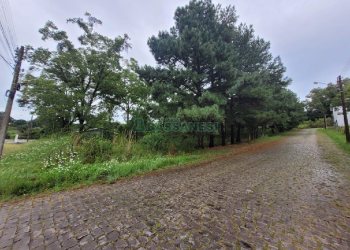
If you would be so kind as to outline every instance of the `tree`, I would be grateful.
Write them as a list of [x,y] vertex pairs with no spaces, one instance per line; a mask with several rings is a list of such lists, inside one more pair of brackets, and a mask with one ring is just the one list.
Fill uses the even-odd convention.
[[120,105],[116,108],[119,108],[123,113],[124,111],[126,123],[129,124],[130,119],[134,114],[138,114],[141,112],[148,112],[148,108],[150,100],[150,90],[146,83],[140,79],[138,74],[136,72],[138,68],[137,61],[133,58],[127,63],[126,68],[122,70],[121,77],[122,84],[121,89],[121,96]]
[[[333,96],[331,103],[332,106],[334,107],[338,107],[342,105],[341,102],[341,94],[339,90],[339,86],[334,84],[331,84],[331,89],[328,90],[333,92],[331,97]],[[343,82],[344,95],[348,111],[350,108],[350,78],[345,78],[341,81]]]
[[[82,131],[89,127],[89,121],[95,116],[98,111],[109,110],[113,109],[120,101],[122,95],[120,91],[121,81],[121,68],[120,64],[121,56],[121,52],[129,47],[127,35],[117,37],[112,39],[95,32],[95,26],[103,23],[100,20],[86,13],[84,18],[72,18],[67,20],[68,23],[76,24],[84,33],[78,37],[79,47],[75,47],[74,43],[69,39],[67,33],[61,30],[52,22],[48,21],[44,27],[39,30],[44,41],[50,39],[57,43],[56,50],[52,50],[41,48],[34,49],[29,56],[29,61],[31,65],[31,69],[26,76],[26,83],[20,103],[22,105],[27,105],[33,109],[33,113],[37,114],[39,118],[49,121],[51,120],[61,128],[68,128],[77,120],[79,124],[79,131]],[[39,76],[37,74],[35,71],[39,72]]]
[[[148,44],[158,64],[156,68],[147,66],[142,68],[139,72],[140,74],[152,88],[152,96],[159,104],[158,115],[167,117],[177,115],[189,121],[194,120],[189,116],[192,115],[199,119],[198,115],[202,114],[201,121],[219,121],[223,118],[219,111],[219,107],[222,103],[214,103],[219,98],[212,98],[210,102],[206,102],[202,100],[203,95],[210,89],[220,84],[224,80],[223,76],[228,62],[225,58],[231,57],[231,53],[225,53],[229,46],[230,34],[224,31],[236,22],[236,16],[233,8],[222,9],[208,1],[191,1],[188,6],[178,8],[175,13],[175,26],[170,29],[170,32],[163,31],[159,32],[158,37],[154,36],[149,39]],[[206,114],[202,110],[216,110],[217,115],[213,116]],[[221,24],[220,20],[225,21],[225,25]]]
[[[270,44],[262,39],[255,36],[253,27],[244,24],[236,25],[237,19],[235,9],[231,6],[224,8],[219,5],[215,6],[210,0],[197,1],[193,0],[187,6],[178,8],[175,13],[175,25],[168,31],[162,31],[156,36],[151,37],[148,42],[152,53],[158,64],[157,67],[144,66],[139,72],[142,78],[151,86],[153,100],[159,104],[156,115],[166,117],[176,115],[188,120],[195,118],[204,121],[211,119],[221,122],[221,134],[222,144],[225,144],[227,125],[230,125],[232,144],[234,140],[234,132],[236,132],[236,141],[240,142],[242,128],[246,129],[251,139],[258,137],[258,127],[264,128],[268,126],[277,127],[281,130],[290,128],[294,113],[282,105],[286,97],[294,109],[299,111],[302,106],[297,98],[289,93],[286,88],[291,80],[284,76],[286,70],[279,57],[273,58],[270,52]],[[216,110],[217,117],[207,115],[203,110],[211,111]],[[209,145],[213,146],[213,135],[209,136]],[[203,101],[203,96],[211,96],[210,101]],[[281,115],[279,110],[282,106],[286,113]]]
[[334,104],[337,94],[337,89],[335,85],[331,84],[330,84],[325,88],[315,88],[311,90],[307,97],[306,106],[307,109],[309,114],[315,114],[312,116],[319,118],[323,118],[324,122],[324,127],[326,130],[327,126],[326,120],[327,116],[331,115],[331,109],[332,103]]
[[263,128],[269,125],[275,116],[276,108],[276,102],[279,98],[279,93],[290,83],[290,79],[284,77],[286,69],[283,65],[279,57],[273,58],[269,50],[271,45],[262,39],[255,36],[253,27],[242,24],[237,29],[237,34],[236,38],[232,43],[233,50],[238,56],[238,62],[236,65],[236,77],[232,79],[226,91],[230,100],[227,115],[231,124],[231,142],[234,142],[234,127],[236,127],[236,142],[241,142],[241,133],[242,127],[246,127],[250,138],[254,139],[257,135],[257,130],[259,126]]

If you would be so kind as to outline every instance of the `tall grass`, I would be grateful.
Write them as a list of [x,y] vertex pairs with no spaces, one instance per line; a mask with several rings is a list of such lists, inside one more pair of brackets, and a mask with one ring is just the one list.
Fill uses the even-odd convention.
[[98,181],[107,182],[111,182],[126,176],[134,175],[170,166],[185,164],[207,159],[212,155],[220,153],[220,151],[210,153],[203,151],[196,151],[187,154],[183,153],[176,155],[172,155],[148,150],[142,143],[137,143],[130,137],[123,135],[118,135],[111,141],[106,140],[99,138],[90,138],[86,139],[68,136],[54,137],[47,139],[42,139],[32,142],[18,151],[8,152],[0,162],[0,200],[8,199],[16,196],[20,196],[50,190],[58,190],[82,184],[89,184]]
[[332,128],[328,128],[330,129],[319,129],[320,132],[327,135],[330,138],[337,144],[337,146],[346,152],[350,154],[350,144],[345,142],[347,141],[346,140],[345,135],[343,131]]
[[32,143],[30,142],[28,143],[21,143],[17,144],[13,143],[5,143],[4,148],[3,154],[6,155],[19,151],[21,151],[27,147]]
[[[173,147],[179,143],[170,139],[156,140],[156,136],[149,136],[144,140],[136,143],[131,136],[116,135],[112,141],[97,137],[86,138],[81,136],[62,136],[62,135],[31,142],[18,151],[8,152],[0,162],[0,200],[51,190],[59,190],[74,186],[90,184],[96,182],[113,182],[121,178],[167,167],[188,164],[209,160],[217,155],[221,155],[231,149],[225,147],[214,150],[193,150],[189,152],[187,147],[192,143],[187,143],[190,138],[184,138],[185,148],[179,148],[174,151]],[[260,138],[259,142],[264,142],[279,139],[280,136]],[[159,146],[167,148],[167,150],[156,150]]]

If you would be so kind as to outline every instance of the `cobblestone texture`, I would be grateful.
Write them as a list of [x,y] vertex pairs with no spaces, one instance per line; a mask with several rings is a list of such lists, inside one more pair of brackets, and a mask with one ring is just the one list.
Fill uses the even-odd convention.
[[[315,130],[305,130],[284,140],[280,144],[255,151],[237,155],[195,168],[185,168],[174,171],[166,171],[109,185],[100,185],[73,191],[63,192],[13,203],[5,203],[0,208],[0,249],[169,249],[343,249],[350,249],[350,180],[347,176],[349,170],[342,166],[342,170],[325,159],[317,141]],[[323,143],[343,157],[324,137]]]

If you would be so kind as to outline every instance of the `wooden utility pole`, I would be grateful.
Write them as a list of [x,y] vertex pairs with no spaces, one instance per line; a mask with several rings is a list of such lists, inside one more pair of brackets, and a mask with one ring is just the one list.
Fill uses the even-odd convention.
[[1,122],[0,133],[0,157],[2,157],[3,150],[6,134],[7,129],[10,118],[13,103],[18,86],[18,81],[21,68],[21,64],[24,56],[24,46],[21,46],[18,52],[17,62],[15,67],[13,79],[11,87],[8,93],[8,98],[6,108]]
[[344,119],[345,130],[346,140],[347,143],[350,143],[350,134],[348,121],[346,105],[345,101],[345,97],[343,87],[341,75],[340,77],[339,75],[337,81],[341,95],[341,100],[343,113]]

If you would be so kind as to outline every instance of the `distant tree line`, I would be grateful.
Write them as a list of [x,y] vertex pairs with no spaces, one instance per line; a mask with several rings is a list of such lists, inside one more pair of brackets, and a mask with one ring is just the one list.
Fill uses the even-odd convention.
[[[18,120],[11,117],[10,116],[9,125],[6,135],[6,139],[14,139],[17,133],[20,139],[39,139],[42,135],[43,131],[39,123],[35,120],[27,121],[22,119],[18,119]],[[4,112],[0,112],[0,122],[1,122]]]
[[[327,118],[332,118],[332,107],[341,107],[341,101],[339,88],[338,84],[330,83],[323,88],[319,87],[312,89],[308,95],[306,100],[304,104],[306,109],[307,120],[314,121],[318,119],[323,119],[323,127],[326,128],[327,126]],[[350,79],[346,77],[343,81],[345,98],[348,110],[350,110]]]
[[221,144],[241,142],[242,138],[254,139],[265,133],[276,133],[290,129],[298,125],[304,118],[304,106],[293,92],[287,88],[291,80],[285,76],[286,69],[279,58],[270,54],[270,43],[255,35],[253,27],[237,22],[237,15],[233,6],[224,7],[213,4],[210,0],[191,1],[186,6],[177,8],[174,18],[176,24],[168,31],[162,31],[148,40],[148,44],[158,66],[139,66],[135,59],[126,60],[121,56],[122,52],[130,48],[128,35],[111,38],[97,33],[95,27],[103,23],[88,13],[82,18],[73,18],[66,20],[82,29],[82,35],[78,37],[78,45],[71,40],[66,33],[50,21],[39,31],[43,40],[53,40],[57,45],[55,50],[28,47],[27,59],[31,66],[24,78],[25,84],[20,101],[20,105],[29,107],[36,116],[43,129],[53,132],[62,131],[70,131],[75,127],[81,132],[94,128],[114,129],[119,124],[115,122],[115,116],[122,113],[126,122],[125,129],[132,131],[133,120],[141,118],[150,123],[158,123],[166,119],[178,119],[191,122],[219,122],[220,126],[219,133],[195,133],[190,135],[198,139],[198,146],[203,147],[206,141],[212,147],[219,138]]

